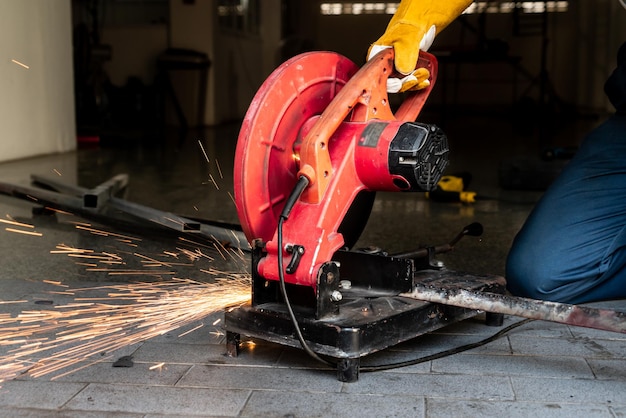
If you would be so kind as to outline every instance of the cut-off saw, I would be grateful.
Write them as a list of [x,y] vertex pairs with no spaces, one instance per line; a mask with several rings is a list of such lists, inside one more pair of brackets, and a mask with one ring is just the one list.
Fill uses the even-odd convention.
[[[443,286],[461,282],[463,287],[500,293],[504,291],[504,280],[500,277],[470,276],[437,269],[433,262],[434,248],[392,256],[380,251],[351,250],[366,225],[377,191],[425,192],[434,190],[448,163],[447,137],[439,127],[416,121],[435,83],[438,63],[433,55],[421,51],[417,65],[430,71],[430,85],[424,89],[409,93],[397,109],[393,111],[387,92],[387,79],[394,73],[392,48],[383,51],[360,68],[342,55],[331,52],[312,52],[299,55],[285,62],[270,75],[254,97],[241,127],[235,157],[234,182],[235,201],[242,228],[252,247],[252,304],[226,312],[225,323],[230,354],[236,355],[240,336],[245,335],[305,349],[314,355],[333,359],[340,381],[355,381],[358,377],[361,357],[476,314],[476,310],[452,307],[398,296],[412,290],[415,279]],[[480,234],[480,226],[472,225],[461,234]]]
[[483,234],[479,223],[466,226],[450,243],[393,254],[379,250],[353,249],[366,225],[377,192],[428,192],[435,189],[448,163],[448,141],[440,127],[418,121],[420,113],[437,79],[437,58],[422,50],[415,67],[428,69],[431,83],[424,89],[406,93],[402,102],[394,111],[387,93],[387,80],[394,75],[394,50],[384,49],[360,68],[342,55],[331,52],[311,52],[298,55],[279,66],[261,86],[249,106],[239,134],[234,165],[234,195],[241,226],[252,250],[252,303],[225,312],[228,355],[237,356],[242,335],[303,349],[313,357],[336,368],[338,380],[349,382],[358,380],[362,357],[485,311],[487,324],[501,326],[504,313],[625,332],[623,314],[505,296],[506,279],[495,275],[476,275],[447,270],[434,259],[435,254],[450,251],[462,236]]
[[[251,303],[225,312],[227,351],[230,356],[237,356],[242,335],[303,349],[311,356],[335,368],[339,381],[356,382],[360,372],[400,367],[416,361],[376,366],[361,366],[362,357],[484,312],[487,325],[502,326],[504,314],[622,333],[626,333],[626,312],[516,297],[505,294],[506,281],[503,277],[449,271],[434,256],[451,250],[462,237],[482,235],[482,226],[476,222],[465,227],[448,243],[390,254],[376,248],[353,249],[370,216],[376,192],[431,192],[437,187],[448,162],[448,138],[439,127],[419,121],[420,114],[437,78],[437,58],[421,51],[415,66],[429,71],[429,86],[404,94],[402,103],[393,110],[387,92],[387,80],[394,75],[394,50],[386,48],[360,68],[346,58],[333,52],[312,52],[299,55],[280,65],[261,86],[250,105],[239,133],[234,166],[235,202],[242,227],[215,222],[206,223],[129,202],[114,196],[127,187],[128,175],[120,174],[90,190],[34,175],[31,181],[40,188],[0,182],[0,193],[37,203],[36,214],[55,208],[102,220],[116,220],[127,226],[129,219],[144,221],[182,233],[226,243],[251,253]],[[519,321],[497,332],[495,337],[526,321]]]

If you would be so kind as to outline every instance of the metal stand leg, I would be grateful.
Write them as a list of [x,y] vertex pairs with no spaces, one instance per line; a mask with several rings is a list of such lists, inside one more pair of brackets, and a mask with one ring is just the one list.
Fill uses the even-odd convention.
[[226,355],[230,357],[237,357],[239,353],[240,339],[240,334],[228,331],[227,330],[226,337]]
[[337,377],[339,381],[346,382],[355,382],[358,380],[359,376],[360,358],[344,358],[338,360],[337,367]]
[[499,327],[503,325],[504,318],[504,314],[498,313],[486,312],[485,323],[488,327],[489,326]]

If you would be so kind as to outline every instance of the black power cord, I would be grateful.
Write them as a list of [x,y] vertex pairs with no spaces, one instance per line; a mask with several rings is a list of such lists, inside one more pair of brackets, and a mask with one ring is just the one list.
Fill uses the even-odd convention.
[[456,354],[475,348],[479,347],[495,340],[501,337],[513,329],[534,320],[532,319],[524,319],[505,327],[495,334],[478,342],[471,343],[426,356],[411,360],[383,365],[362,366],[359,371],[368,372],[381,371],[410,366],[442,358],[451,355]]
[[315,353],[309,346],[303,336],[299,325],[294,313],[286,291],[285,281],[283,267],[283,222],[288,219],[290,213],[296,201],[309,184],[309,179],[304,176],[300,176],[296,185],[289,196],[278,220],[277,234],[278,258],[278,268],[280,288],[286,306],[300,344],[307,354],[318,361],[334,368],[337,365],[324,359]]
[[[309,184],[309,179],[304,176],[301,176],[295,186],[288,198],[278,220],[277,234],[279,277],[280,289],[297,337],[302,347],[307,354],[316,360],[332,368],[336,368],[337,364],[323,358],[313,351],[303,337],[300,327],[289,300],[286,289],[283,267],[283,222],[288,219],[290,213],[296,201]],[[532,321],[532,319],[525,319],[512,324],[502,329],[491,336],[480,341],[457,347],[433,354],[406,361],[379,365],[363,366],[358,369],[362,372],[370,372],[381,371],[410,366],[456,354],[484,345],[501,337],[513,329]]]

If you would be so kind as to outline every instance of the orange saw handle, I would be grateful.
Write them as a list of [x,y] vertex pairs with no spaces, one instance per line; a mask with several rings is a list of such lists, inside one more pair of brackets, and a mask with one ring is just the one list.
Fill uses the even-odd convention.
[[437,60],[429,53],[421,51],[415,68],[426,68],[430,73],[430,85],[423,89],[411,92],[394,114],[390,107],[387,90],[387,79],[394,73],[394,50],[389,48],[383,50],[365,64],[349,81],[327,107],[304,139],[300,151],[300,169],[297,175],[307,177],[310,184],[301,196],[301,200],[307,203],[319,203],[328,187],[333,171],[328,146],[329,140],[340,124],[348,119],[352,122],[366,122],[372,119],[409,122],[415,121],[421,110],[435,83],[437,71]]

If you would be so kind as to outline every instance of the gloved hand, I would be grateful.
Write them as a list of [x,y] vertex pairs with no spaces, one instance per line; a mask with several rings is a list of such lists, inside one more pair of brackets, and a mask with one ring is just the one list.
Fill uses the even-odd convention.
[[420,49],[426,51],[432,44],[436,35],[455,19],[471,4],[473,0],[402,0],[396,12],[390,21],[384,34],[375,42],[369,48],[367,59],[371,58],[383,49],[393,47],[395,52],[395,67],[397,71],[406,77],[389,79],[387,89],[390,93],[421,89],[430,85],[429,79],[430,75],[428,70],[422,68],[415,70]]

